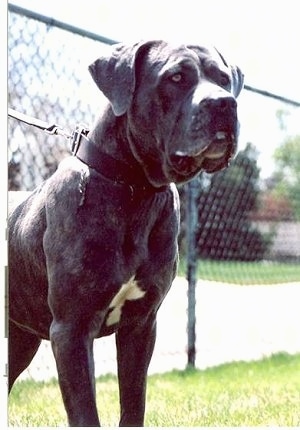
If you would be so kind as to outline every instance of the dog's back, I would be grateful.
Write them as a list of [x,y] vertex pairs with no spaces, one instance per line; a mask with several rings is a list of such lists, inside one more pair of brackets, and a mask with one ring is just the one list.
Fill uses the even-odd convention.
[[11,214],[16,208],[19,205],[28,198],[31,194],[31,192],[27,191],[9,191],[8,196],[8,206],[9,214]]

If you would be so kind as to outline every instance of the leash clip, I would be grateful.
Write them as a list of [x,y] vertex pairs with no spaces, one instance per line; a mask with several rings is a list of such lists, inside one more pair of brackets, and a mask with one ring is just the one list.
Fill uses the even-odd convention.
[[82,125],[77,125],[75,129],[76,130],[73,130],[71,137],[71,148],[72,154],[75,156],[77,154],[79,147],[81,143],[82,138],[85,138],[87,141],[87,134],[89,133],[89,129],[86,126]]
[[63,135],[67,135],[61,127],[55,124],[54,124],[44,129],[45,132],[51,135],[55,135],[55,134],[59,135],[59,134]]

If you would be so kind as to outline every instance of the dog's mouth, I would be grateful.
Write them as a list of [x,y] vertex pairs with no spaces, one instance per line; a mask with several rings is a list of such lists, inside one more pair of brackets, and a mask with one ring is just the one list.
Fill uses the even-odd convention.
[[228,131],[218,130],[215,134],[210,142],[199,150],[186,152],[178,150],[170,158],[171,165],[177,173],[184,177],[189,178],[194,176],[202,170],[208,173],[212,173],[222,169],[228,166],[236,150],[236,137],[234,133],[226,132]]

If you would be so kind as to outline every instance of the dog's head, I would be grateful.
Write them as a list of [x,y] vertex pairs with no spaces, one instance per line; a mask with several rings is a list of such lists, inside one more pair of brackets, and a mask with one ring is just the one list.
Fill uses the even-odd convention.
[[172,181],[179,183],[190,179],[202,170],[209,172],[215,172],[227,166],[236,151],[238,132],[237,106],[236,99],[243,86],[243,76],[239,68],[228,65],[223,57],[216,49],[192,45],[174,46],[162,41],[138,42],[132,45],[118,44],[110,48],[107,53],[93,63],[89,68],[91,75],[98,86],[109,100],[116,116],[127,115],[127,132],[132,151],[139,162],[143,165],[145,173],[152,185],[160,186]]

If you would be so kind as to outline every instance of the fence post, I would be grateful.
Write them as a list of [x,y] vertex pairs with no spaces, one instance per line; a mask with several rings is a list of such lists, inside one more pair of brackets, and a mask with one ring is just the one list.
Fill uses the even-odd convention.
[[187,269],[188,291],[188,322],[187,326],[188,342],[188,367],[195,367],[196,352],[196,348],[195,344],[196,340],[196,314],[195,310],[196,302],[195,290],[197,279],[196,271],[197,267],[196,238],[196,229],[198,217],[197,205],[196,203],[199,185],[198,177],[196,177],[187,184]]

